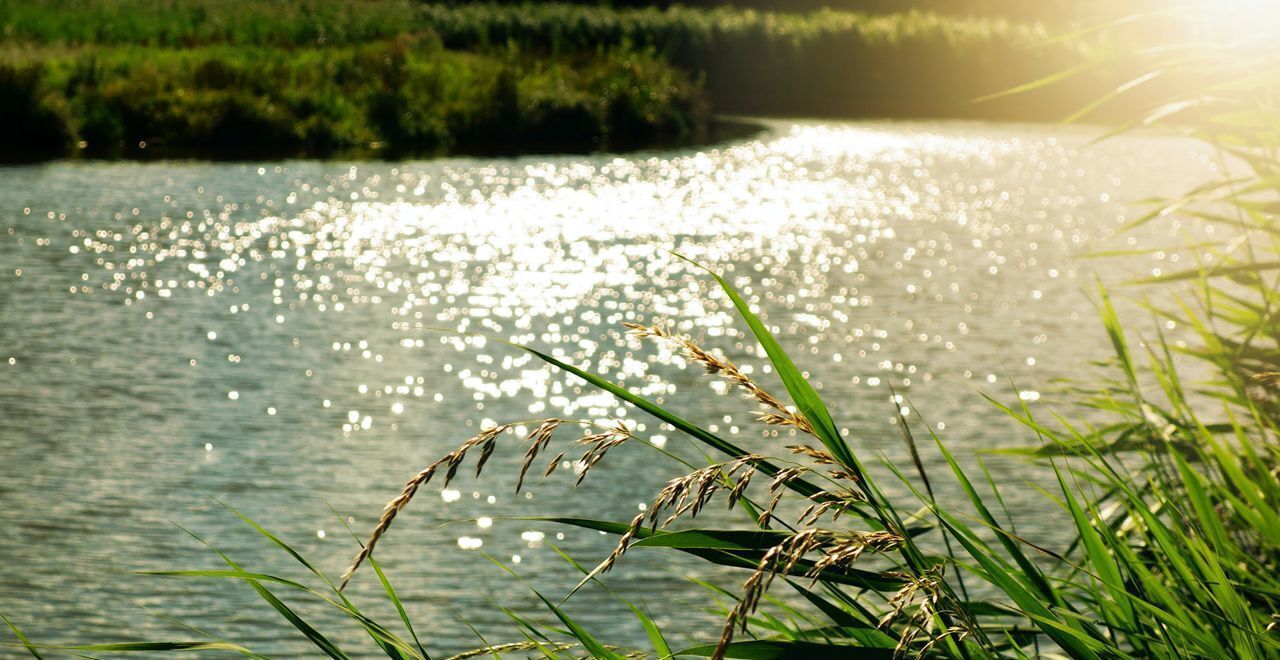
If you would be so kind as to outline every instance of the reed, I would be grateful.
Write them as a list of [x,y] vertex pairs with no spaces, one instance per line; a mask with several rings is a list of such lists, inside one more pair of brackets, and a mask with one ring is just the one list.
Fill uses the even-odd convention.
[[566,52],[627,43],[668,47],[716,38],[753,38],[757,46],[780,45],[788,40],[798,45],[824,35],[836,34],[861,40],[891,41],[924,34],[950,40],[979,39],[1037,40],[1049,36],[1044,28],[994,17],[965,18],[925,12],[897,12],[873,14],[851,10],[788,12],[721,6],[710,8],[671,6],[612,7],[554,2],[508,4],[487,2],[441,3],[406,0],[364,0],[357,4],[335,0],[287,0],[267,6],[247,0],[67,0],[0,0],[0,14],[5,16],[5,38],[12,41],[57,44],[131,44],[173,48],[221,44],[294,47],[351,46],[407,34],[435,32],[449,45],[470,47],[480,45],[505,46],[509,41]]
[[[1148,310],[1190,332],[1172,342],[1159,326],[1142,336],[1118,314],[1105,285],[1097,287],[1099,317],[1113,349],[1110,378],[1078,388],[1081,404],[1094,406],[1108,423],[1088,426],[1018,404],[992,403],[1038,443],[1019,453],[1050,478],[1039,492],[1074,538],[1052,546],[1005,504],[1014,485],[996,484],[980,458],[962,463],[919,418],[897,417],[912,464],[874,461],[837,431],[832,410],[737,290],[716,273],[708,273],[764,351],[787,397],[776,399],[721,357],[654,324],[630,330],[678,346],[712,377],[727,377],[747,394],[753,408],[802,417],[813,444],[752,453],[665,406],[530,346],[515,347],[657,419],[717,456],[665,484],[647,512],[628,521],[551,518],[547,522],[614,534],[620,543],[593,571],[569,560],[584,576],[575,589],[603,584],[603,573],[637,549],[683,553],[744,572],[740,589],[715,592],[730,599],[721,631],[707,631],[703,644],[676,650],[645,611],[628,603],[653,648],[621,649],[579,624],[550,599],[537,594],[557,624],[540,625],[518,616],[518,626],[548,658],[584,653],[610,659],[635,654],[723,658],[872,657],[1266,658],[1280,656],[1280,399],[1276,376],[1280,369],[1280,232],[1274,223],[1280,191],[1280,145],[1273,94],[1280,86],[1280,52],[1251,41],[1200,45],[1197,56],[1144,50],[1134,58],[1151,68],[1188,66],[1206,83],[1154,104],[1134,117],[1133,126],[1164,122],[1210,142],[1221,155],[1224,178],[1157,204],[1134,225],[1184,216],[1236,231],[1216,245],[1180,247],[1194,267],[1141,282],[1135,292],[1160,291]],[[326,576],[268,531],[254,527],[324,583],[317,589],[295,580],[245,571],[224,555],[230,570],[169,572],[176,576],[243,580],[328,657],[349,657],[267,589],[286,589],[342,610],[388,658],[427,658],[399,599],[373,557],[373,542],[388,542],[391,518],[384,514],[361,553],[399,611],[410,640],[362,614]],[[450,478],[472,458],[480,472],[506,425],[484,430],[413,478],[386,509],[393,517],[439,469]],[[634,436],[626,427],[587,428],[566,450],[581,448],[588,467]],[[165,642],[71,647],[75,652],[222,649],[251,652],[228,642]],[[554,444],[556,429],[579,422],[543,419],[528,438],[523,471]],[[698,514],[718,497],[743,514],[739,526],[700,528]],[[962,495],[959,501],[939,500],[934,489],[946,479]],[[921,452],[937,455],[947,474],[928,473]],[[47,649],[18,634],[18,644],[35,654]]]

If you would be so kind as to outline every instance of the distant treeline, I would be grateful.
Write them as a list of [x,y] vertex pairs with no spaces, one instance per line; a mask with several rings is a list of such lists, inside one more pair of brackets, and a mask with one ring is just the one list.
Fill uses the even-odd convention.
[[684,73],[659,59],[615,49],[588,57],[543,58],[527,63],[494,55],[445,51],[437,39],[401,37],[360,46],[282,48],[216,45],[182,49],[130,46],[105,46],[2,54],[0,61],[0,153],[42,155],[78,150],[107,155],[323,154],[354,150],[391,154],[445,151],[500,152],[528,149],[574,151],[692,138],[705,131],[708,112],[702,94]]
[[1040,26],[990,18],[961,18],[916,12],[882,15],[826,10],[799,14],[736,9],[649,8],[612,10],[563,4],[509,5],[472,4],[455,6],[423,5],[416,15],[452,49],[479,49],[514,46],[535,52],[566,53],[618,45],[651,50],[703,80],[715,110],[728,113],[903,117],[965,117],[1038,119],[1062,117],[1086,80],[1058,87],[1051,94],[1027,95],[997,103],[973,104],[972,100],[1079,64],[1086,55],[1076,43],[1050,43],[1051,32]]
[[[901,13],[911,11],[933,12],[953,16],[1000,17],[1053,24],[1066,24],[1107,20],[1126,15],[1166,8],[1172,0],[553,0],[559,2],[602,7],[625,8],[649,7],[664,8],[679,6],[698,8],[734,7],[783,12],[805,12],[826,9],[882,14]],[[530,5],[549,4],[545,0],[493,0],[503,5]],[[474,4],[465,0],[447,0],[446,4],[457,6]]]
[[915,12],[880,15],[826,9],[802,13],[733,8],[615,8],[569,3],[503,4],[441,4],[402,0],[30,0],[0,0],[0,91],[9,108],[0,110],[3,119],[63,128],[6,132],[8,142],[48,141],[57,132],[72,143],[132,144],[151,134],[169,144],[225,143],[230,126],[242,126],[238,140],[331,148],[372,141],[396,145],[457,147],[480,140],[520,143],[545,136],[586,135],[593,143],[695,133],[705,127],[708,113],[904,117],[1060,118],[1080,103],[1081,89],[1098,81],[1083,75],[1048,92],[977,105],[971,99],[1080,64],[1085,54],[1078,44],[1049,41],[1050,31],[1037,25],[997,18],[970,18]]
[[[756,23],[762,14],[805,14],[826,8],[842,14],[885,14],[932,13],[963,22],[963,18],[1016,18],[1019,23],[1048,25],[1057,31],[1061,19],[1116,15],[1166,7],[1187,0],[683,0],[674,3],[663,0],[507,0],[430,2],[423,0],[273,0],[265,3],[248,0],[0,0],[0,40],[9,41],[146,44],[179,47],[212,43],[295,45],[359,44],[408,32],[436,29],[443,11],[464,11],[467,23],[501,21],[514,10],[545,24],[635,22],[650,30],[683,22],[700,23],[714,22],[724,28],[738,20]],[[664,13],[673,8],[667,20],[655,20],[653,13]]]
[[4,41],[55,44],[121,44],[178,47],[217,44],[292,46],[359,45],[400,35],[436,31],[447,43],[471,45],[512,37],[521,42],[553,46],[559,50],[589,50],[603,44],[621,43],[675,45],[721,37],[751,37],[764,46],[787,40],[799,43],[822,34],[893,38],[926,32],[949,41],[959,36],[990,41],[1046,36],[1044,29],[984,16],[972,19],[914,10],[876,16],[864,11],[838,10],[792,12],[791,0],[768,0],[785,8],[765,10],[738,8],[717,1],[714,7],[662,6],[638,0],[631,6],[613,8],[590,2],[425,2],[418,0],[276,0],[268,3],[249,0],[0,0],[0,36]]

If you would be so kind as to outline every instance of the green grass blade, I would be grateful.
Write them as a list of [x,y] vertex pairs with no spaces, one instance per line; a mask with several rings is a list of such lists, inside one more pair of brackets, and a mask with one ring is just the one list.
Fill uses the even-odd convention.
[[957,521],[944,511],[938,510],[944,525],[951,527],[954,537],[983,569],[986,577],[1018,606],[1044,633],[1074,658],[1098,660],[1099,656],[1092,648],[1096,643],[1090,636],[1077,628],[1066,623],[1043,603],[1040,597],[1025,587],[1021,581],[994,560],[989,549],[979,546],[965,534],[961,533],[962,528]]
[[322,573],[304,557],[281,539],[239,511],[225,503],[215,498],[214,501],[251,527],[261,535],[286,552],[300,564],[319,577],[328,581]]
[[540,593],[535,590],[535,594],[556,616],[570,631],[573,637],[579,641],[591,653],[594,658],[608,660],[624,660],[623,656],[608,649],[575,621]]
[[[756,640],[730,643],[726,648],[724,657],[747,660],[796,660],[804,658],[821,658],[825,660],[872,660],[883,659],[887,660],[897,657],[893,649],[873,648],[790,640]],[[676,656],[686,656],[711,657],[716,649],[716,645],[704,645],[685,649],[678,652]]]
[[[592,577],[593,581],[629,608],[643,627],[659,659],[672,657],[673,653],[660,628],[650,615],[617,593],[598,578]],[[590,576],[590,570],[580,564],[558,546],[552,545],[553,550],[563,559],[581,573]]]
[[424,660],[430,660],[430,657],[417,635],[411,620],[402,602],[394,588],[376,560],[371,556],[369,560],[371,565],[378,577],[388,597],[395,607],[403,623],[410,634],[418,651]]
[[348,660],[348,656],[336,645],[285,604],[269,590],[254,579],[246,579],[247,583],[275,610],[326,655],[335,660]]
[[1082,64],[1050,74],[1034,81],[1013,87],[974,99],[973,103],[983,103],[1011,96],[1026,94],[1030,92],[1057,84],[1070,78],[1100,67],[1106,64],[1108,60],[1098,60]]
[[[525,351],[561,370],[574,375],[665,422],[697,440],[731,457],[739,458],[751,455],[746,450],[731,443],[620,386],[591,373],[568,364],[552,356],[530,347],[510,342],[503,342]],[[820,496],[826,494],[820,487],[801,479],[794,479],[787,482],[787,487],[807,497]],[[782,470],[768,461],[760,460],[755,463],[757,470],[769,476],[774,476]]]
[[[820,579],[856,587],[878,591],[897,591],[908,579],[896,573],[867,571],[853,568],[823,570]],[[713,548],[703,548],[673,547],[673,549],[693,555],[715,564],[754,570],[763,556],[764,550],[736,551]],[[520,519],[552,522],[619,535],[626,533],[630,528],[629,524],[576,518],[536,517],[526,517]],[[677,532],[654,531],[642,527],[635,535],[637,539],[647,539],[673,534]],[[803,560],[796,563],[788,575],[804,576],[814,563],[810,560]]]
[[789,532],[758,530],[712,530],[692,529],[651,536],[633,543],[633,547],[665,547],[682,549],[699,548],[708,549],[712,548],[734,550],[768,550],[793,535]]
[[38,659],[42,659],[41,655],[36,648],[19,628],[6,616],[0,612],[0,618],[11,630],[29,654]]
[[[1117,603],[1124,603],[1126,599],[1125,595],[1130,587],[1126,582],[1118,564],[1109,551],[1108,546],[1079,503],[1060,471],[1055,469],[1065,502],[1074,521],[1087,559],[1087,565]],[[1132,628],[1136,623],[1129,609],[1121,608],[1119,612],[1123,617],[1123,624]]]
[[1041,571],[1027,556],[1011,534],[1006,533],[955,458],[938,437],[934,436],[934,440],[944,458],[985,524],[996,531],[997,540],[1009,554],[1022,572],[1041,596],[1051,604],[1061,603],[1061,597],[1052,586]]
[[83,645],[48,647],[64,650],[98,652],[157,652],[170,653],[178,651],[232,651],[251,656],[256,655],[244,647],[234,644],[225,642],[191,641],[181,641],[177,642],[129,642]]
[[[348,656],[335,644],[308,623],[259,582],[258,578],[241,578],[287,621],[326,655],[335,660],[348,660]],[[200,537],[179,525],[179,528],[216,553],[236,572],[244,572],[229,556],[210,545]],[[280,581],[281,584],[289,585],[292,581]],[[302,586],[304,590],[311,592],[309,588]]]
[[773,336],[733,286],[712,270],[677,253],[676,256],[704,270],[712,276],[721,287],[765,351],[796,406],[814,428],[819,439],[836,460],[862,477],[862,469],[852,452],[842,438],[828,410],[819,395]]
[[792,581],[788,581],[791,586],[820,611],[833,623],[846,630],[846,635],[856,640],[861,646],[892,649],[896,646],[897,640],[875,627],[877,623],[873,620],[864,620],[857,617],[851,612]]

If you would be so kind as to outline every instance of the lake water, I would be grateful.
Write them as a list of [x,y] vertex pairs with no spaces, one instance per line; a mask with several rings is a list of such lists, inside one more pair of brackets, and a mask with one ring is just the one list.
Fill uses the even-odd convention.
[[[1111,283],[1180,267],[1166,254],[1094,261],[1077,255],[1152,241],[1179,244],[1185,228],[1159,223],[1132,237],[1113,234],[1142,208],[1126,202],[1179,191],[1213,173],[1211,155],[1179,139],[1137,135],[1090,146],[1095,130],[967,123],[771,122],[763,134],[714,147],[633,154],[396,162],[65,162],[0,168],[0,609],[41,643],[193,638],[169,616],[272,655],[313,655],[311,648],[241,582],[133,575],[140,570],[219,568],[218,558],[174,524],[199,535],[247,568],[302,579],[306,573],[218,503],[231,505],[284,538],[334,576],[357,549],[343,522],[364,536],[403,481],[489,423],[551,417],[631,419],[643,437],[694,458],[684,438],[500,344],[440,333],[437,328],[499,336],[559,351],[574,363],[600,369],[753,450],[780,449],[788,440],[755,423],[750,404],[665,351],[620,334],[620,322],[664,320],[726,354],[782,393],[718,290],[667,251],[674,249],[724,272],[753,301],[815,381],[860,452],[902,458],[890,383],[968,460],[981,450],[1033,442],[980,397],[982,392],[1052,406],[1056,379],[1092,377],[1108,348],[1088,295],[1096,268]],[[619,447],[575,490],[564,471],[516,496],[513,486],[523,450],[511,436],[476,482],[464,472],[449,490],[425,488],[397,522],[377,552],[434,654],[480,646],[468,623],[494,642],[522,639],[496,604],[545,619],[528,587],[561,597],[578,579],[552,545],[589,564],[608,554],[612,538],[505,517],[554,514],[627,519],[680,469],[644,445]],[[700,575],[734,588],[741,578],[666,554],[636,550],[607,579],[616,590],[647,606],[679,643],[719,634],[708,592],[685,578]],[[644,632],[613,596],[588,588],[569,601],[567,611],[609,640],[644,645]],[[996,461],[1028,536],[1053,539],[1045,501],[1024,485],[1025,466]],[[335,612],[301,606],[353,654],[369,655],[374,647]],[[392,620],[373,572],[358,573],[348,593],[370,612]],[[481,553],[503,561],[528,581],[515,582]],[[731,518],[714,506],[707,525]]]

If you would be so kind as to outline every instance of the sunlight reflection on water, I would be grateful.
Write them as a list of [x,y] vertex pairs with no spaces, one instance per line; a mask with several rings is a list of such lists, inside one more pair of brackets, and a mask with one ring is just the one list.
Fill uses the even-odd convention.
[[[627,421],[653,445],[695,456],[682,437],[487,336],[537,345],[665,403],[754,450],[787,445],[723,384],[700,376],[678,355],[624,336],[619,323],[664,320],[720,350],[769,385],[769,365],[708,280],[669,252],[673,249],[725,272],[776,329],[801,366],[812,370],[844,430],[866,450],[899,457],[890,383],[954,445],[969,451],[1027,442],[976,395],[980,389],[1033,401],[1049,396],[1054,378],[1090,376],[1086,360],[1106,354],[1086,295],[1095,265],[1113,282],[1174,267],[1175,253],[1095,264],[1071,256],[1136,239],[1111,236],[1135,211],[1121,202],[1176,191],[1213,172],[1207,156],[1173,138],[1129,137],[1090,148],[1088,131],[974,124],[857,124],[777,122],[760,138],[698,151],[399,163],[64,163],[8,168],[0,190],[0,442],[0,587],[7,613],[50,642],[162,636],[175,628],[162,618],[136,617],[131,605],[172,613],[272,654],[306,654],[306,648],[234,585],[121,576],[120,570],[216,567],[199,545],[167,524],[170,519],[209,538],[246,566],[290,570],[284,559],[211,499],[224,500],[296,544],[328,571],[339,572],[356,546],[335,521],[363,533],[405,479],[485,424],[552,416]],[[415,615],[437,623],[436,643],[451,651],[476,645],[459,616],[501,640],[513,635],[492,601],[532,610],[533,601],[471,550],[510,560],[536,585],[554,592],[574,583],[573,574],[547,546],[555,544],[587,563],[607,554],[610,539],[503,517],[561,512],[628,520],[676,470],[642,447],[614,454],[574,492],[563,476],[518,497],[513,488],[521,451],[500,452],[480,482],[463,479],[417,499],[378,552]],[[682,580],[685,573],[724,577],[692,563],[637,552],[610,578],[680,635],[716,620],[700,588]],[[642,642],[644,633],[606,593],[582,592],[569,610],[621,642]],[[354,594],[375,601],[378,585],[357,577]],[[1185,228],[1172,225],[1147,230],[1175,242]]]

